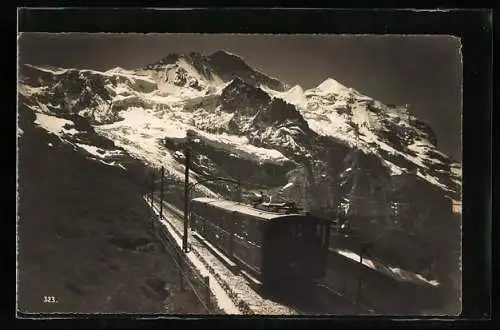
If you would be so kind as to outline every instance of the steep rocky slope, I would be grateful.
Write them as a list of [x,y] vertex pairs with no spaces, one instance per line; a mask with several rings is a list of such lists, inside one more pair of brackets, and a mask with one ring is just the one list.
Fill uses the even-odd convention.
[[[121,169],[87,159],[84,153],[78,152],[55,136],[34,125],[35,116],[28,110],[20,107],[20,116],[19,160],[18,259],[18,293],[19,313],[186,313],[202,314],[206,312],[192,292],[180,290],[177,271],[174,262],[165,253],[147,221],[148,209],[141,195],[144,189],[140,182],[134,181],[132,174]],[[44,303],[44,296],[54,296],[54,303]],[[130,160],[127,168],[132,172],[134,160]],[[137,170],[143,167],[136,163]]]

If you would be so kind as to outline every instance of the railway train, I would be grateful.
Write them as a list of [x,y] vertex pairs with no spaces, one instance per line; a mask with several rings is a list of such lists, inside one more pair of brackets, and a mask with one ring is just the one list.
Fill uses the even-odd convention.
[[261,282],[264,288],[277,287],[286,283],[310,281],[324,278],[326,271],[326,263],[328,252],[330,230],[328,221],[324,219],[299,213],[296,209],[290,209],[280,212],[279,207],[274,206],[270,212],[254,206],[232,201],[202,197],[192,199],[190,205],[189,220],[192,228],[239,266]]

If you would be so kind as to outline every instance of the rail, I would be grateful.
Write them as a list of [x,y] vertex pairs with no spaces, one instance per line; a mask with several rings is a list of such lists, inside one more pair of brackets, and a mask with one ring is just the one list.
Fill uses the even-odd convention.
[[[192,283],[189,278],[190,276],[188,272],[184,270],[182,259],[182,255],[179,253],[172,252],[170,248],[166,247],[163,242],[164,249],[171,257],[179,273],[180,277],[180,283],[181,291],[185,290],[184,289],[184,281],[188,284],[198,301],[200,302],[204,309],[207,313],[211,313],[212,309],[208,307],[211,305],[209,281],[209,276],[203,277],[203,278],[195,272],[191,273],[199,280],[199,284],[204,288],[204,292],[205,298],[203,299]],[[170,239],[164,235],[160,235],[164,237],[158,237],[161,242],[170,241]],[[154,233],[158,236],[157,232]]]
[[[181,291],[185,291],[185,283],[190,288],[196,298],[200,303],[205,311],[209,314],[214,312],[216,304],[212,304],[209,276],[200,276],[191,266],[188,262],[184,261],[183,262],[184,254],[177,251],[176,253],[176,245],[165,231],[158,225],[157,221],[155,221],[154,216],[151,216],[150,221],[152,222],[153,232],[159,240],[164,248],[164,251],[167,252],[174,262],[174,264],[178,271],[180,283],[179,283]],[[202,290],[197,290],[191,279],[192,276]],[[168,222],[163,216],[158,215],[157,217]],[[168,243],[171,246],[167,246],[167,241]],[[152,208],[152,213],[154,212]]]

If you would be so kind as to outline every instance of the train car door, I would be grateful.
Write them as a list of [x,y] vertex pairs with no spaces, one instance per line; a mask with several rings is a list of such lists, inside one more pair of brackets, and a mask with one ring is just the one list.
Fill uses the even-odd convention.
[[300,264],[299,270],[300,270],[299,276],[306,280],[309,279],[321,278],[325,275],[328,244],[329,237],[328,228],[321,219],[310,217],[306,218],[302,217],[296,219],[293,226],[294,230],[293,240],[293,244],[296,248],[295,254],[296,262]]
[[283,279],[286,279],[291,273],[291,268],[292,259],[296,252],[291,250],[295,248],[292,240],[293,234],[292,227],[281,224],[281,221],[269,220],[263,226],[263,241],[262,248],[263,270],[264,283],[271,288],[278,286],[283,283]]
[[314,253],[317,257],[317,267],[314,271],[316,277],[324,277],[326,274],[326,265],[328,256],[328,252],[330,244],[330,222],[322,219],[318,219],[316,226],[315,244],[316,248]]

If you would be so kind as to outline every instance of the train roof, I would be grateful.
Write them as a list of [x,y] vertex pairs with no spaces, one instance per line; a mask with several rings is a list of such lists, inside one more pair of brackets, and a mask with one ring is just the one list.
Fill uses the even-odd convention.
[[234,211],[239,213],[248,215],[265,220],[269,220],[285,218],[285,217],[303,215],[299,213],[292,213],[286,214],[274,212],[266,211],[255,208],[250,205],[245,204],[238,202],[226,200],[205,197],[201,197],[192,199],[192,201],[209,204],[218,208],[223,209],[230,211]]

